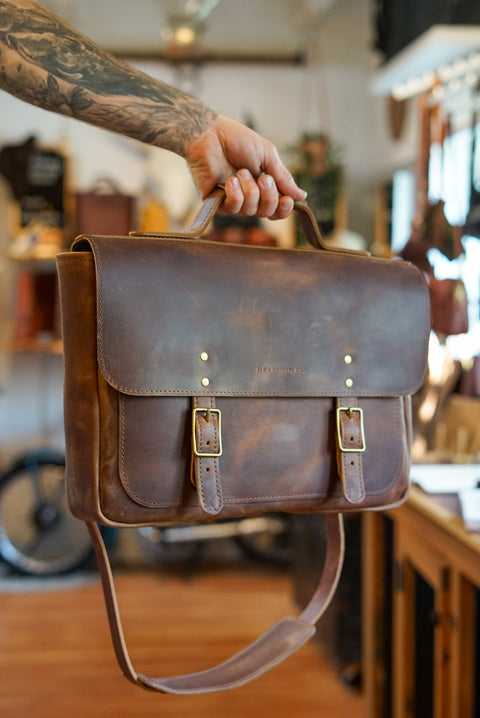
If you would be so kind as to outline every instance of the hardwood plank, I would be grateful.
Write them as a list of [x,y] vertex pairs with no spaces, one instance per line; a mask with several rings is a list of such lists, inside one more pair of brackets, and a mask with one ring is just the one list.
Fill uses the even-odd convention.
[[[360,718],[364,713],[364,698],[342,685],[314,642],[310,642],[291,658],[251,684],[227,693],[182,697],[153,694],[129,684],[121,675],[114,660],[99,582],[95,580],[82,586],[57,591],[2,594],[0,585],[0,714],[6,718],[98,718],[169,717],[196,718],[262,716],[261,718],[331,716],[338,718]],[[235,568],[203,568],[189,581],[176,574],[153,569],[121,571],[117,579],[120,606],[132,659],[137,670],[152,675],[165,675],[202,669],[226,658],[252,640],[282,615],[299,613],[291,598],[290,577],[269,569]]]

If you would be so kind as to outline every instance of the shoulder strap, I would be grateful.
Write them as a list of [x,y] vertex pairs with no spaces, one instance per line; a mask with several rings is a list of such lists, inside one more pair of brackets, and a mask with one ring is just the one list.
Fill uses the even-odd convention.
[[336,590],[343,562],[344,548],[343,520],[340,514],[326,514],[327,549],[323,572],[316,590],[310,602],[298,618],[288,617],[282,619],[250,645],[226,661],[210,669],[201,672],[167,678],[150,678],[136,672],[130,660],[123,632],[109,559],[99,529],[95,523],[86,522],[94,547],[100,572],[112,639],[118,663],[126,678],[137,685],[160,692],[185,695],[221,691],[240,686],[258,677],[291,655],[315,634],[315,624],[325,612]]

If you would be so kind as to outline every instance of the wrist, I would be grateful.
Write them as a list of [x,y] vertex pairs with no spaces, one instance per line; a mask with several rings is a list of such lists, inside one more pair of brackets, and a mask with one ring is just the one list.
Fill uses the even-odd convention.
[[202,159],[209,148],[212,148],[217,139],[217,135],[216,126],[218,115],[207,107],[202,117],[202,122],[197,122],[195,127],[186,140],[184,150],[182,154],[187,163],[191,164],[199,159]]

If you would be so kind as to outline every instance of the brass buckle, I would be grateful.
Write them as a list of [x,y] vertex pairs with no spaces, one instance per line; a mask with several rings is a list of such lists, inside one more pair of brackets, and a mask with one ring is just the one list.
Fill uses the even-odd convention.
[[[204,457],[213,458],[221,456],[223,450],[222,446],[221,423],[221,413],[220,409],[214,408],[206,408],[198,407],[192,410],[192,418],[193,453],[198,457]],[[205,413],[207,421],[209,421],[210,414],[215,413],[218,418],[218,440],[219,445],[218,452],[209,453],[205,452],[200,452],[197,447],[196,432],[196,415],[200,412]]]
[[[338,443],[340,451],[347,453],[362,453],[366,451],[366,445],[364,428],[363,411],[360,407],[338,407],[336,411],[337,431]],[[352,448],[344,446],[342,441],[341,420],[340,422],[341,412],[347,412],[350,419],[353,411],[359,414],[360,422],[361,442],[361,446],[357,448]]]

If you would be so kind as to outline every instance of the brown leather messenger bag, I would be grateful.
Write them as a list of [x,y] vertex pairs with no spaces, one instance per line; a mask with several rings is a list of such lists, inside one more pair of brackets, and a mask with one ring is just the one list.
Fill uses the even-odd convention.
[[[184,233],[135,236],[80,236],[69,251],[58,256],[65,367],[65,412],[68,501],[73,514],[87,522],[97,554],[116,656],[126,678],[139,685],[164,692],[187,694],[229,689],[248,682],[289,656],[313,635],[316,624],[335,592],[343,557],[342,513],[389,507],[401,502],[408,492],[411,433],[410,396],[422,385],[425,375],[430,313],[426,288],[421,273],[409,263],[369,257],[365,254],[327,249],[307,204],[297,202],[296,213],[314,250],[227,245],[200,239],[224,197],[218,188],[204,203],[195,221]],[[250,646],[216,667],[188,675],[153,679],[134,671],[123,636],[109,563],[97,524],[116,527],[161,526],[258,515],[270,512],[327,514],[327,554],[319,587],[300,617],[282,619]]]

